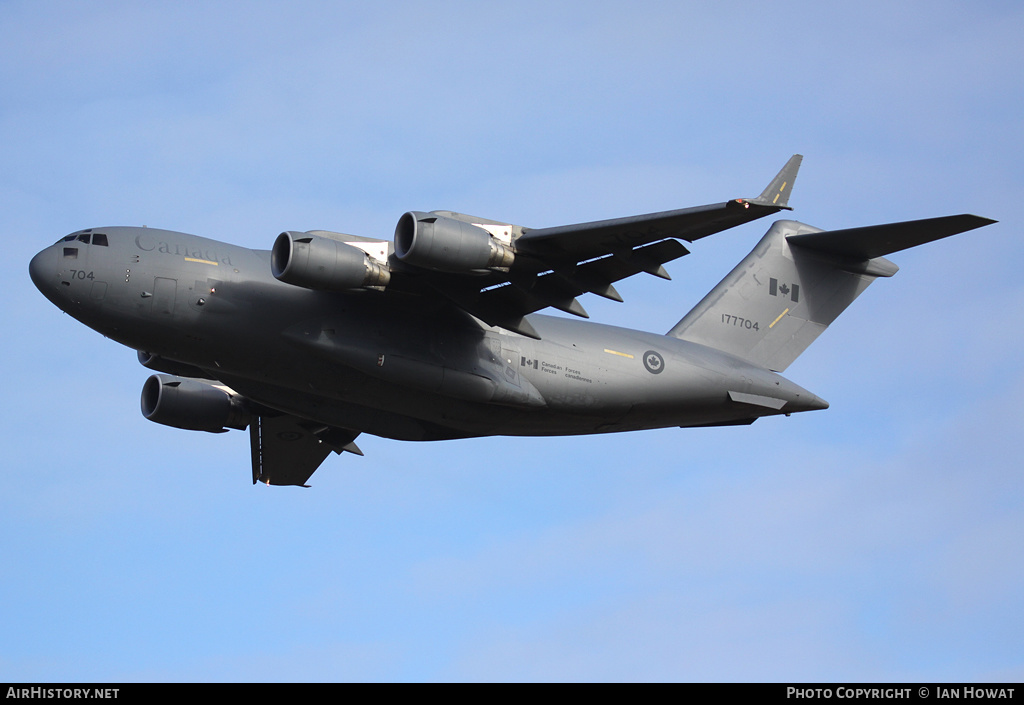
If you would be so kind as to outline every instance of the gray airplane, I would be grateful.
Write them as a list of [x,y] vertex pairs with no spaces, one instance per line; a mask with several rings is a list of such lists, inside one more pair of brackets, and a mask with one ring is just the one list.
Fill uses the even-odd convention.
[[795,154],[758,197],[618,219],[536,229],[447,211],[407,212],[398,221],[393,242],[327,231],[281,232],[270,251],[257,251],[183,233],[142,227],[93,228],[70,234],[33,257],[29,269],[34,284],[54,305],[106,336],[138,351],[140,363],[156,372],[143,385],[141,407],[146,419],[178,428],[218,433],[249,428],[253,482],[302,486],[331,452],[363,454],[354,442],[361,432],[399,440],[426,441],[498,435],[525,436],[588,434],[659,428],[750,424],[760,417],[828,408],[828,403],[780,375],[875,278],[892,276],[899,269],[884,255],[995,222],[978,216],[961,215],[827,232],[792,220],[776,221],[747,257],[665,335],[536,314],[548,306],[587,319],[577,297],[586,292],[621,302],[613,283],[641,272],[668,279],[664,264],[689,253],[684,244],[789,208],[788,200],[802,157]]

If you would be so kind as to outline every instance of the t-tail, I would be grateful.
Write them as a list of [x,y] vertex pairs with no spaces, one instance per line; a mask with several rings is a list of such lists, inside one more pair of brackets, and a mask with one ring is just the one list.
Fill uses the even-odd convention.
[[835,231],[825,231],[787,219],[775,222],[758,244],[701,302],[667,333],[671,336],[715,348],[767,369],[782,373],[877,277],[890,277],[899,270],[884,255],[994,223],[986,218],[967,214]]

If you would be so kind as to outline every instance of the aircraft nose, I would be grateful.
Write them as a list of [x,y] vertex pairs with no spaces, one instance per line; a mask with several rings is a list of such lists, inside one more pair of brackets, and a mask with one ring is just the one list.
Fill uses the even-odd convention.
[[53,267],[51,266],[53,258],[53,253],[51,249],[47,248],[34,256],[30,262],[29,269],[30,276],[35,286],[43,292],[53,274]]
[[32,258],[29,265],[29,272],[32,282],[43,295],[56,305],[60,306],[61,297],[59,292],[58,279],[57,257],[54,248],[50,247],[41,251]]

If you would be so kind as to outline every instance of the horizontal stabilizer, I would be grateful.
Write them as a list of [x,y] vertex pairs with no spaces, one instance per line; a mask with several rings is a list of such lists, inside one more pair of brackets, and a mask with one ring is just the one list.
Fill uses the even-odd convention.
[[[826,232],[795,221],[781,220],[775,223],[749,255],[667,334],[673,337],[704,345],[740,358],[765,369],[782,372],[877,278],[891,276],[899,269],[883,255],[993,223],[988,219],[969,214],[941,218]],[[745,393],[729,392],[733,402],[767,406],[766,401]]]
[[786,237],[789,244],[834,255],[861,260],[867,260],[882,256],[981,227],[996,222],[987,218],[966,214],[951,216],[840,230],[790,235]]

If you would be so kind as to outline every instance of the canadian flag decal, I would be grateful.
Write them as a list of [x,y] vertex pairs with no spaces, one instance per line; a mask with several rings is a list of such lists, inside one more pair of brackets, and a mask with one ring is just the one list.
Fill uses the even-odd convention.
[[773,296],[777,296],[788,297],[792,303],[799,303],[799,294],[800,288],[798,284],[788,284],[784,283],[780,284],[776,278],[770,278],[769,293]]

